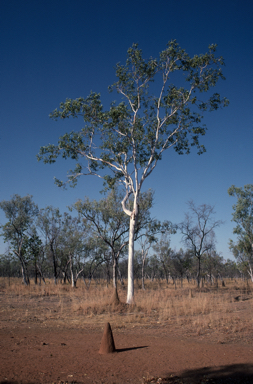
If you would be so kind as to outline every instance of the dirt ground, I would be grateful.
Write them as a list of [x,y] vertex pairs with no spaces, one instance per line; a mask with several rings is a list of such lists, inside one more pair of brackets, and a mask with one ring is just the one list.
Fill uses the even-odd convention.
[[[106,314],[101,323],[86,322],[85,317],[68,314],[62,310],[60,305],[56,306],[52,298],[36,299],[25,299],[4,294],[0,294],[0,383],[106,383],[110,384],[129,383],[253,383],[253,343],[252,333],[248,333],[233,335],[224,331],[215,330],[201,334],[194,333],[191,329],[178,325],[173,326],[152,321],[144,325],[137,325],[130,324],[126,327],[119,327],[113,319],[106,319]],[[105,321],[110,321],[113,333],[116,349],[116,353],[105,355],[98,354]],[[246,303],[241,302],[241,317],[247,308]]]

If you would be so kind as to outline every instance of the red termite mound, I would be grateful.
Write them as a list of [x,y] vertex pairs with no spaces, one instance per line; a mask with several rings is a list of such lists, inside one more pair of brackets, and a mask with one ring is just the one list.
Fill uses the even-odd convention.
[[99,352],[99,354],[105,354],[112,353],[116,351],[114,341],[112,332],[111,327],[109,323],[106,323],[105,326],[104,332],[102,338],[100,347]]

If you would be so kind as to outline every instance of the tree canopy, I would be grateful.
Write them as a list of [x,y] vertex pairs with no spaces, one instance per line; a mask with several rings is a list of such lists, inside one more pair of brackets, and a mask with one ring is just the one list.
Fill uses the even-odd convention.
[[215,234],[214,229],[224,223],[220,220],[214,220],[213,216],[215,213],[214,206],[203,204],[197,207],[195,205],[193,201],[189,201],[188,204],[190,213],[185,214],[185,220],[179,224],[179,228],[183,236],[183,240],[187,247],[192,251],[194,256],[198,259],[198,271],[197,282],[199,287],[200,285],[201,261],[204,255],[210,251],[215,249]]
[[236,222],[236,226],[232,232],[237,235],[237,244],[231,240],[229,244],[232,251],[235,257],[241,260],[245,264],[253,282],[253,184],[248,184],[243,187],[245,188],[235,187],[233,184],[228,190],[228,194],[237,198],[237,202],[233,206],[232,221]]
[[29,278],[27,272],[27,262],[25,252],[25,242],[31,237],[29,233],[31,229],[34,219],[38,213],[38,208],[36,204],[32,201],[32,196],[29,195],[22,197],[16,194],[8,201],[4,200],[0,202],[0,208],[3,210],[8,221],[5,225],[1,225],[0,228],[2,231],[1,236],[3,236],[5,242],[9,242],[11,251],[18,257],[21,263],[22,272],[24,284],[29,285]]
[[[205,148],[199,141],[199,136],[206,134],[206,125],[200,125],[203,117],[198,111],[215,110],[219,107],[228,105],[228,100],[215,93],[207,98],[200,98],[203,94],[216,85],[219,78],[224,79],[221,68],[224,63],[222,57],[215,58],[216,45],[210,45],[207,53],[191,57],[174,41],[170,41],[165,50],[160,53],[159,59],[144,60],[141,51],[136,43],[129,49],[125,66],[117,63],[116,70],[116,75],[118,79],[110,88],[123,96],[123,101],[117,103],[113,101],[109,110],[104,112],[99,93],[91,92],[87,98],[68,99],[60,104],[60,108],[53,111],[49,116],[55,120],[81,116],[84,120],[85,126],[78,132],[72,131],[61,136],[57,145],[42,146],[37,159],[52,164],[60,154],[64,158],[70,158],[77,161],[76,168],[70,172],[68,181],[74,184],[80,175],[89,174],[96,175],[104,178],[105,182],[110,186],[119,180],[130,189],[135,189],[132,171],[138,172],[140,187],[145,179],[153,170],[165,150],[173,146],[178,153],[189,153],[192,146],[196,146],[199,154],[204,152]],[[187,87],[170,83],[171,76],[180,71]],[[157,97],[150,92],[150,86],[157,77],[160,84],[160,88]],[[87,160],[86,168],[80,163],[81,158]],[[98,172],[106,167],[107,173],[103,176]],[[63,185],[62,181],[56,179],[57,185]],[[180,83],[176,77],[176,83]]]
[[[50,115],[54,120],[81,117],[84,122],[84,127],[77,132],[73,131],[65,134],[59,138],[58,145],[51,144],[41,147],[37,158],[45,163],[54,163],[60,155],[65,159],[70,158],[76,162],[75,168],[70,171],[67,182],[74,186],[81,175],[94,175],[103,179],[106,188],[111,188],[117,183],[124,187],[125,195],[121,202],[123,210],[130,218],[129,245],[129,265],[131,286],[127,300],[129,304],[133,299],[133,266],[134,244],[134,228],[137,222],[139,210],[138,201],[143,182],[153,171],[166,149],[173,148],[179,154],[189,153],[192,147],[196,146],[198,155],[205,152],[205,148],[198,138],[206,134],[206,127],[202,122],[203,112],[216,110],[220,107],[228,105],[228,100],[222,97],[216,92],[212,94],[210,90],[216,85],[218,80],[224,78],[221,68],[224,64],[223,57],[215,57],[216,45],[210,45],[206,53],[191,57],[173,40],[168,43],[166,49],[161,52],[158,59],[150,58],[145,60],[137,44],[133,44],[128,50],[126,64],[116,64],[116,74],[117,80],[109,89],[117,93],[116,101],[112,100],[109,110],[104,110],[99,94],[91,92],[87,98],[68,99],[60,104],[59,109],[55,109]],[[126,202],[133,193],[134,201],[132,210],[127,209]],[[60,186],[67,184],[56,178],[56,183]]]

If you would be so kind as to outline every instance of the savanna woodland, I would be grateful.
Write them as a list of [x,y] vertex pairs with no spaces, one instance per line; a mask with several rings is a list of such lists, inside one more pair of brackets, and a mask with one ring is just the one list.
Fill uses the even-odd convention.
[[[93,176],[103,179],[103,189],[100,201],[88,198],[69,203],[65,213],[53,206],[39,207],[31,195],[23,196],[16,194],[0,203],[7,221],[0,226],[2,236],[6,244],[6,250],[0,257],[0,290],[6,304],[3,315],[8,324],[37,322],[62,329],[99,326],[109,319],[120,332],[133,327],[144,329],[164,329],[169,325],[175,334],[184,331],[184,335],[204,336],[222,344],[238,339],[251,340],[253,325],[249,309],[252,296],[251,285],[253,281],[253,184],[229,187],[228,194],[234,198],[231,202],[231,218],[235,225],[234,230],[235,240],[228,240],[232,258],[225,260],[216,247],[215,232],[223,223],[222,218],[216,218],[215,206],[190,200],[182,223],[171,223],[169,211],[167,221],[152,216],[155,190],[145,189],[145,181],[159,166],[165,151],[175,151],[180,155],[189,154],[191,150],[200,155],[207,151],[201,141],[207,129],[202,120],[206,111],[214,111],[229,104],[228,100],[212,90],[220,79],[225,80],[222,73],[223,57],[216,57],[216,45],[209,46],[207,53],[191,57],[172,40],[156,59],[145,60],[137,44],[128,49],[126,65],[116,64],[116,81],[109,89],[112,100],[110,108],[105,111],[99,94],[91,92],[87,98],[67,99],[49,115],[53,120],[80,118],[80,130],[67,132],[59,138],[58,144],[41,146],[37,159],[51,165],[60,157],[75,162],[74,169],[69,171],[66,180],[54,179],[58,187],[75,186],[81,176]],[[169,242],[176,233],[181,235],[182,248],[173,250]],[[143,382],[179,382],[176,377],[164,379],[145,377]]]

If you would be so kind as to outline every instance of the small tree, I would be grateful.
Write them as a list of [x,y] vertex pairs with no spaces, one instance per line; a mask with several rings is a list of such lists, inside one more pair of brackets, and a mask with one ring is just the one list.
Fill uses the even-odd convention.
[[4,254],[0,255],[0,273],[1,277],[8,277],[9,279],[9,286],[10,284],[10,278],[16,275],[20,268],[20,264],[19,262],[9,249],[7,248],[6,252]]
[[152,281],[157,278],[159,279],[161,275],[161,272],[160,263],[156,255],[155,254],[151,256],[150,255],[147,265],[147,269],[149,272],[150,280]]
[[36,224],[40,231],[42,240],[44,245],[45,251],[51,260],[53,268],[54,283],[56,284],[59,276],[60,270],[60,256],[65,258],[64,264],[67,266],[68,261],[68,257],[62,250],[64,236],[64,232],[68,224],[69,216],[67,213],[61,214],[58,208],[55,208],[51,206],[47,206],[46,208],[40,210],[38,216]]
[[40,276],[40,284],[42,279],[45,285],[45,279],[43,273],[42,266],[44,259],[44,247],[43,247],[41,239],[37,235],[35,227],[31,229],[31,234],[30,232],[29,236],[24,237],[23,245],[25,253],[29,258],[32,262],[34,266],[34,281],[36,285],[38,281],[38,272]]
[[[219,78],[224,78],[221,69],[223,62],[223,57],[215,57],[216,46],[211,44],[207,53],[203,55],[196,55],[192,58],[174,41],[170,41],[165,50],[160,53],[159,59],[144,60],[141,51],[135,43],[129,50],[125,66],[117,63],[116,70],[117,82],[109,89],[114,90],[124,99],[117,103],[113,102],[109,110],[104,112],[100,99],[100,95],[92,92],[87,98],[69,99],[60,104],[60,108],[52,112],[51,118],[56,119],[82,116],[85,126],[78,132],[71,132],[61,136],[57,145],[41,146],[38,158],[46,163],[54,163],[59,156],[76,160],[76,168],[69,174],[68,182],[74,185],[81,175],[94,175],[103,179],[107,187],[112,188],[117,181],[124,187],[124,197],[121,202],[123,210],[128,216],[130,220],[128,260],[128,280],[127,303],[132,303],[134,295],[133,261],[134,257],[134,235],[139,213],[139,198],[144,181],[150,176],[165,151],[173,147],[178,154],[189,153],[192,146],[196,146],[200,155],[206,150],[199,142],[199,136],[205,135],[206,127],[201,124],[203,111],[209,110],[213,111],[228,104],[227,98],[222,100],[218,92],[204,99],[203,95],[216,85]],[[159,89],[156,96],[150,90],[155,88],[150,86],[156,79],[159,85]],[[130,210],[127,206],[127,201],[132,194],[133,204]],[[61,181],[56,179],[56,183],[61,187],[65,184]],[[83,165],[82,160],[87,161]],[[182,76],[180,81],[180,72]]]
[[141,248],[140,250],[136,252],[141,259],[141,271],[142,285],[142,289],[145,290],[144,275],[144,271],[147,257],[150,249],[153,243],[154,243],[157,241],[154,235],[147,235],[143,237],[145,238],[141,238],[139,242]]
[[[119,257],[122,256],[129,241],[129,221],[121,208],[120,203],[123,198],[122,194],[117,188],[113,188],[107,196],[99,201],[94,200],[90,201],[88,197],[83,201],[80,200],[73,204],[72,208],[76,209],[79,214],[79,216],[89,223],[94,235],[100,238],[110,250],[113,269],[113,285],[117,290],[117,274]],[[145,235],[145,231],[149,231],[151,237],[151,232],[162,228],[162,226],[159,222],[154,223],[150,217],[150,209],[153,204],[154,191],[150,190],[145,193],[142,193],[139,198],[139,213],[134,236],[137,239]],[[166,223],[163,227],[164,228],[169,225]],[[129,204],[132,204],[131,199]]]
[[214,229],[220,226],[223,222],[220,220],[217,221],[213,220],[214,207],[209,205],[204,204],[196,207],[192,200],[188,204],[190,210],[190,214],[185,214],[185,221],[180,224],[179,227],[183,236],[183,241],[188,248],[192,250],[193,254],[198,260],[198,264],[197,281],[198,287],[200,286],[201,272],[201,263],[203,255],[210,250],[215,248],[215,236]]
[[222,256],[217,253],[214,249],[210,249],[203,257],[203,268],[212,286],[214,279],[215,276],[217,282],[219,277],[223,278],[222,277],[222,273],[224,269],[224,260]]
[[192,252],[188,251],[189,250],[184,251],[180,247],[180,251],[174,251],[172,255],[172,264],[176,275],[180,277],[181,283],[181,288],[183,285],[183,279],[184,275],[187,275],[192,265]]
[[171,233],[175,233],[176,231],[172,224],[170,222],[166,221],[162,223],[156,219],[152,219],[145,228],[143,236],[140,236],[140,238],[139,243],[141,248],[139,252],[141,257],[141,261],[142,269],[141,267],[142,281],[142,289],[145,290],[144,277],[144,271],[147,255],[148,257],[149,250],[151,246],[158,242],[158,240],[157,236],[162,234],[162,235]]
[[224,265],[225,277],[230,278],[230,279],[234,278],[234,279],[238,277],[240,273],[237,266],[236,262],[233,260],[228,259],[224,261]]
[[63,223],[63,227],[60,233],[60,240],[59,245],[61,258],[62,270],[65,279],[67,279],[67,270],[69,265],[70,273],[70,277],[72,289],[76,287],[76,283],[84,268],[79,261],[85,250],[86,243],[89,237],[89,229],[86,223],[80,224],[79,218],[74,218],[69,215],[65,213]]
[[168,234],[163,234],[158,242],[154,245],[153,244],[153,249],[155,253],[156,257],[159,261],[161,265],[164,272],[167,284],[168,284],[168,280],[170,275],[171,275],[172,263],[172,250],[170,247],[170,240],[167,235]]
[[90,226],[94,236],[100,238],[106,245],[110,249],[111,259],[113,267],[113,284],[116,290],[117,288],[117,274],[118,260],[128,242],[128,238],[129,224],[124,213],[120,208],[120,202],[123,198],[118,193],[117,189],[113,189],[108,195],[107,197],[98,201],[94,200],[91,201],[86,197],[84,201],[78,200],[72,207],[78,212],[80,219],[84,219]]
[[236,226],[232,232],[237,235],[238,239],[236,244],[231,239],[229,245],[234,255],[240,263],[247,265],[247,271],[250,277],[253,282],[253,184],[244,185],[244,189],[236,187],[233,184],[228,190],[229,195],[232,196],[237,197],[237,203],[233,207],[232,221],[236,222]]
[[[82,275],[86,288],[89,289],[91,282],[91,281],[94,276],[94,274],[100,266],[102,264],[105,262],[105,257],[107,253],[107,248],[101,239],[98,238],[93,236],[88,239],[85,243],[83,255],[83,259],[85,260],[83,264],[83,270]],[[88,280],[88,283],[85,281]]]
[[10,248],[18,258],[21,264],[22,275],[24,284],[28,285],[30,284],[27,266],[28,261],[26,256],[24,245],[24,240],[27,238],[29,229],[30,229],[35,218],[38,213],[38,208],[36,204],[32,201],[32,196],[28,195],[24,197],[15,194],[10,201],[5,201],[0,202],[0,208],[3,210],[8,221],[5,225],[0,226],[2,230],[1,234],[4,238],[4,241],[10,243]]

